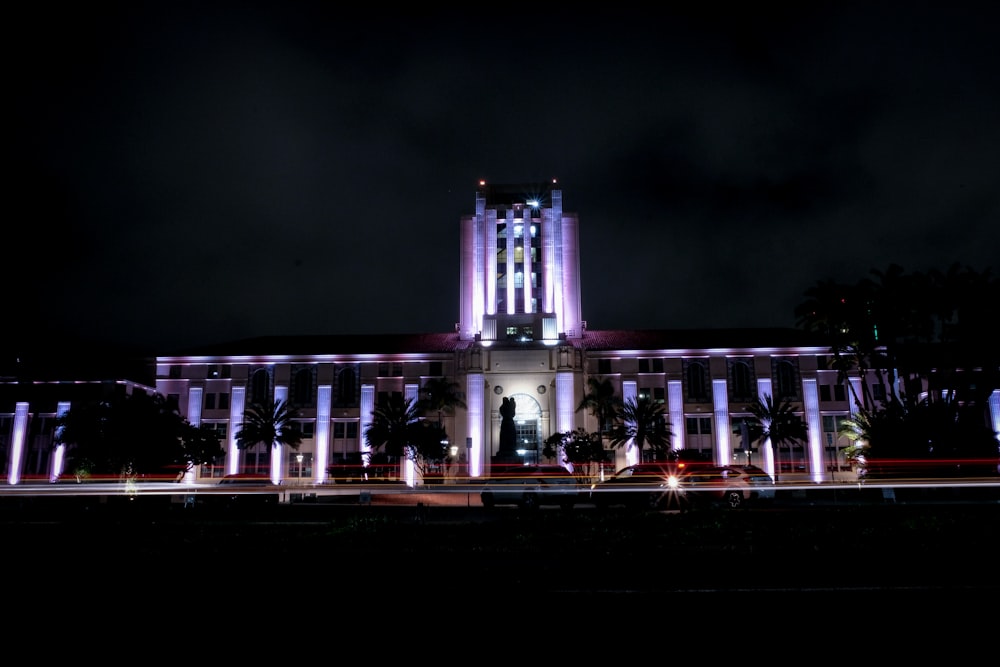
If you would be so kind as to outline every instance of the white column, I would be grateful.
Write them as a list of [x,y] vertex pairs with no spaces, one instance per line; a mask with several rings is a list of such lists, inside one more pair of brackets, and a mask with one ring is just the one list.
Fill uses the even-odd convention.
[[[360,421],[360,450],[362,454],[362,464],[365,468],[369,465],[371,458],[371,448],[368,444],[366,434],[373,421],[374,401],[375,389],[374,385],[367,384],[361,386]],[[367,471],[364,476],[367,477]]]
[[[191,387],[188,394],[187,419],[192,426],[200,426],[202,421],[203,391],[204,393],[204,387]],[[184,462],[189,468],[184,472],[183,483],[190,484],[195,481],[195,474],[194,467],[190,465],[190,462]]]
[[467,410],[467,448],[469,472],[470,478],[477,478],[482,476],[484,463],[483,458],[483,443],[484,383],[484,377],[482,373],[469,373],[466,380]]
[[811,480],[816,483],[822,482],[824,477],[824,459],[821,416],[819,411],[818,390],[816,378],[804,378],[802,382],[803,390],[803,400],[805,416],[808,432],[807,440],[809,449],[810,471]]
[[317,413],[315,429],[314,480],[318,485],[326,482],[329,454],[331,409],[332,397],[332,385],[319,385],[317,391]]
[[[412,488],[418,484],[418,472],[414,461],[407,455],[401,463],[404,482],[407,486]],[[419,398],[419,386],[416,384],[404,384],[404,399],[415,405]]]
[[671,430],[673,434],[673,439],[671,444],[671,448],[676,450],[683,449],[686,441],[685,434],[686,425],[684,420],[683,403],[682,382],[679,380],[670,380],[667,384],[669,417],[671,422]]
[[731,438],[732,430],[729,417],[727,383],[725,379],[712,379],[712,386],[714,413],[714,426],[716,433],[716,465],[727,465],[731,463]]
[[[637,399],[637,383],[634,381],[624,381],[622,384],[622,399],[624,403],[635,402]],[[640,454],[632,438],[626,444],[626,465],[633,465],[639,462]],[[635,422],[629,422],[626,427],[634,430],[635,426]]]
[[[776,472],[776,465],[773,448],[769,438],[762,441],[759,445],[763,458],[765,471],[774,479],[777,480]],[[758,396],[763,401],[765,396],[772,396],[772,382],[770,378],[759,378],[757,383],[758,389]]]
[[12,485],[18,484],[20,480],[22,461],[27,432],[29,403],[25,402],[17,402],[15,407],[8,473],[8,483]]
[[[65,444],[59,443],[55,448],[52,461],[50,473],[50,481],[56,482],[63,472],[64,459],[65,453]],[[63,402],[59,402],[57,406],[57,418],[63,418],[71,409],[71,403],[67,401]]]
[[[283,461],[284,455],[284,446],[275,442],[271,444],[270,475],[273,483],[279,484],[283,478],[283,471],[286,469]],[[287,402],[288,396],[288,386],[275,386],[274,397],[275,404],[282,402]]]
[[239,472],[240,456],[240,451],[237,445],[237,439],[236,435],[242,424],[246,397],[246,388],[241,386],[233,386],[231,392],[230,415],[230,427],[228,431],[228,441],[226,453],[227,474],[235,474]]

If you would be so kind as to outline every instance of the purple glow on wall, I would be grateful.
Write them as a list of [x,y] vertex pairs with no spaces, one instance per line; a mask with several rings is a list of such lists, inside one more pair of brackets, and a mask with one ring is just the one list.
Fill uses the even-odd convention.
[[813,482],[822,482],[824,475],[824,465],[821,416],[819,411],[818,386],[816,378],[802,378],[803,401],[805,412],[805,419],[808,431],[808,447],[810,463],[811,478]]
[[728,393],[725,379],[712,379],[712,387],[714,410],[714,425],[717,440],[716,463],[720,465],[726,465],[731,463],[731,428],[728,407]]
[[29,405],[27,402],[17,402],[15,406],[10,455],[10,465],[8,475],[8,483],[12,485],[18,484],[20,480],[21,462],[27,430]]
[[320,385],[317,389],[317,416],[314,440],[315,446],[314,479],[317,484],[325,483],[327,476],[327,467],[329,459],[330,424],[331,412],[332,390],[331,385]]

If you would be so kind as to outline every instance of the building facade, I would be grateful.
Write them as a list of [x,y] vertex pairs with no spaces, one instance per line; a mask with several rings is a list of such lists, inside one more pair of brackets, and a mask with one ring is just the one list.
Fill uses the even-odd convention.
[[[596,417],[578,409],[592,378],[609,380],[624,401],[644,396],[664,406],[672,434],[672,449],[697,450],[718,463],[753,463],[784,480],[819,482],[857,479],[840,452],[848,443],[839,436],[840,424],[858,409],[831,363],[830,346],[814,334],[794,329],[652,330],[588,330],[583,316],[578,216],[562,210],[562,193],[557,183],[495,186],[481,182],[476,190],[474,213],[461,217],[458,320],[452,332],[403,335],[268,337],[210,346],[155,360],[155,390],[174,402],[188,422],[215,428],[226,451],[225,459],[193,470],[188,481],[207,481],[243,471],[265,469],[276,482],[307,485],[328,484],[337,464],[368,460],[364,436],[376,405],[395,395],[417,402],[428,380],[454,382],[461,388],[466,408],[424,417],[441,420],[448,435],[450,456],[444,477],[488,478],[500,448],[501,407],[506,399],[515,403],[517,455],[524,462],[538,461],[547,437],[577,429],[598,431]],[[0,435],[8,484],[27,478],[58,477],[61,458],[38,456],[57,413],[70,407],[72,400],[15,400],[13,390],[0,384]],[[751,402],[766,395],[792,403],[808,427],[808,441],[778,452],[746,442],[739,427]],[[235,436],[249,404],[285,400],[295,411],[304,439],[299,449],[240,450]],[[629,446],[610,450],[606,473],[635,462],[639,453]],[[412,486],[425,482],[412,462],[398,462],[398,476]],[[1000,391],[993,391],[989,414],[994,430],[1000,430]],[[886,388],[872,385],[876,397]]]

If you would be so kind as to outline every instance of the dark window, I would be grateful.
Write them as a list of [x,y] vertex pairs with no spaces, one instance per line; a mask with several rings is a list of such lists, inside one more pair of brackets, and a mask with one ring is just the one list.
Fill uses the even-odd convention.
[[268,371],[265,369],[258,369],[253,374],[251,378],[251,403],[263,404],[268,402],[270,398],[270,384]]
[[171,365],[169,369],[169,378],[174,379],[179,379],[181,376],[181,366],[177,365]]
[[438,361],[434,361],[429,363],[429,375],[437,377],[443,375],[443,363]]
[[661,358],[653,358],[652,361],[652,368],[653,372],[657,372],[660,373],[664,372],[664,360]]
[[792,362],[787,360],[778,360],[775,365],[774,370],[775,378],[777,385],[777,396],[781,399],[797,399],[799,394],[798,389],[796,367]]
[[708,398],[706,371],[704,363],[699,361],[690,361],[688,365],[685,376],[687,387],[687,394],[689,399],[698,401],[702,401]]
[[819,385],[819,390],[820,400],[826,402],[831,401],[831,389],[829,385]]
[[732,389],[731,390],[733,399],[739,401],[747,401],[752,400],[754,395],[753,388],[753,377],[750,365],[744,361],[730,361]]
[[885,385],[880,383],[872,386],[872,395],[875,400],[884,401],[886,398],[886,394]]
[[311,405],[313,402],[313,372],[311,368],[302,368],[297,370],[294,377],[293,392],[293,403],[298,406]]
[[836,401],[846,401],[846,396],[845,387],[839,384],[833,386],[834,393],[834,397]]
[[357,401],[357,374],[353,367],[342,368],[337,377],[337,404],[343,406],[354,405]]
[[204,406],[206,410],[214,410],[216,406],[216,394],[212,393],[207,393],[204,397]]
[[611,373],[611,359],[598,359],[598,373],[604,375]]
[[229,408],[230,404],[230,393],[219,393],[218,396],[218,408],[224,410]]
[[648,373],[650,370],[650,360],[645,358],[640,358],[638,361],[638,369],[640,373]]

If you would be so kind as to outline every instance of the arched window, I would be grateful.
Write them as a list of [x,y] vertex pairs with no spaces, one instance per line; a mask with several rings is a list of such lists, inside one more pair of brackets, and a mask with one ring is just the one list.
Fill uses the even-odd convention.
[[313,404],[313,370],[309,367],[302,367],[295,371],[293,383],[293,404],[299,406],[305,406]]
[[270,400],[270,381],[268,369],[261,368],[256,370],[251,377],[250,389],[251,403],[264,404]]
[[699,401],[707,400],[708,396],[707,379],[707,373],[704,363],[700,361],[688,361],[685,377],[687,386],[687,395],[690,400]]
[[780,399],[797,399],[799,395],[796,368],[794,364],[787,360],[780,360],[776,363],[774,371],[775,380],[777,384],[777,394]]
[[730,364],[731,380],[731,396],[733,400],[740,401],[747,401],[752,400],[754,396],[753,385],[753,377],[750,365],[746,361],[738,360],[731,360]]
[[341,369],[337,376],[337,404],[343,406],[353,405],[357,403],[357,375],[354,367],[346,367]]

